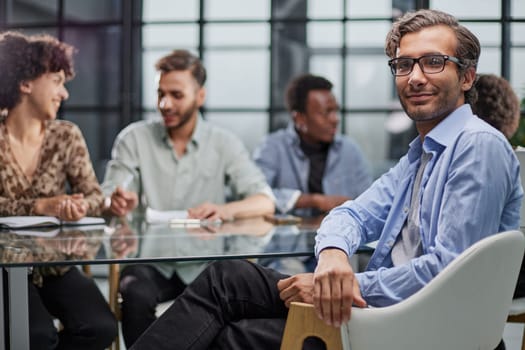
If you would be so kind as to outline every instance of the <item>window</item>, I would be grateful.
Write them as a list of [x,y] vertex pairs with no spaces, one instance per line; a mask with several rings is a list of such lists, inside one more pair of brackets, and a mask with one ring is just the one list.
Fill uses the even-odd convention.
[[288,124],[289,117],[284,105],[284,92],[289,80],[297,74],[308,72],[325,76],[334,83],[334,92],[341,106],[341,132],[354,138],[364,150],[377,176],[403,153],[415,131],[402,115],[384,51],[384,40],[394,17],[423,4],[452,13],[478,36],[483,48],[478,68],[478,72],[502,75],[509,79],[521,99],[525,91],[525,71],[520,63],[525,61],[525,4],[522,0],[479,1],[431,0],[427,1],[405,0],[354,1],[350,0],[254,0],[249,5],[242,0],[0,0],[0,30],[16,29],[29,33],[46,32],[75,45],[79,50],[76,59],[77,78],[68,84],[70,97],[61,110],[60,117],[76,121],[83,130],[100,179],[116,134],[126,125],[135,120],[157,117],[154,61],[176,48],[188,49],[201,57],[208,71],[208,95],[203,111],[204,117],[237,133],[251,151],[267,133]]
[[140,47],[136,45],[138,36],[132,26],[141,24],[132,18],[140,18],[139,1],[107,0],[47,0],[0,0],[0,30],[17,30],[26,34],[45,33],[50,34],[76,47],[78,51],[74,58],[75,62],[76,78],[66,84],[71,97],[64,102],[58,118],[68,119],[79,125],[85,137],[98,178],[102,179],[106,162],[110,156],[110,150],[115,137],[119,130],[131,121],[139,119],[141,107],[138,86],[137,61],[141,63]]

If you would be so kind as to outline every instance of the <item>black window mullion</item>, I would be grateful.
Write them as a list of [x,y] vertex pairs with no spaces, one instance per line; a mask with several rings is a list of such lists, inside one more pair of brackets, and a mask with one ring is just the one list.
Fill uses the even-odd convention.
[[501,11],[502,9],[501,18],[501,74],[505,79],[510,80],[510,74],[511,76],[510,67],[511,65],[510,52],[511,45],[510,41],[511,33],[511,21],[510,23],[511,15],[511,0],[502,0],[501,5]]
[[345,116],[342,111],[346,111],[346,98],[347,84],[346,80],[347,66],[346,57],[347,59],[347,32],[346,27],[349,26],[349,19],[346,14],[347,14],[348,2],[351,0],[344,0],[343,3],[342,36],[341,60],[341,73],[342,77],[341,82],[341,101],[339,101],[341,107],[341,115],[340,128],[343,134],[345,133],[346,121]]

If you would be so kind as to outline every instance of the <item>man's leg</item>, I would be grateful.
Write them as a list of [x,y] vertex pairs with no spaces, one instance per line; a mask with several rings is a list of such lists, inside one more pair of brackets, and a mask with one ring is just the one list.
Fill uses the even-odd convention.
[[288,310],[280,298],[276,283],[287,276],[244,260],[214,262],[189,285],[181,296],[176,299],[174,303],[135,343],[132,349],[136,350],[151,349],[176,349],[180,350],[189,349],[210,349],[214,340],[230,323],[245,319],[258,319],[265,318],[286,319]]
[[119,291],[122,297],[122,318],[121,322],[124,341],[127,348],[131,347],[140,335],[156,320],[155,311],[158,303],[168,300],[173,299],[181,293],[185,287],[184,283],[175,275],[170,279],[165,278],[153,265],[129,265],[122,270],[120,280]]

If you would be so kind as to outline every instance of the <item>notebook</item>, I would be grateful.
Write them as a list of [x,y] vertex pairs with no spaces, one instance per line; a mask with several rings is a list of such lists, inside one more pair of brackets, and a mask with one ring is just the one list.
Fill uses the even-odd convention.
[[0,217],[0,229],[16,229],[39,228],[51,227],[66,226],[93,225],[104,225],[105,223],[104,219],[99,217],[85,217],[77,221],[64,221],[52,216],[10,216],[6,217]]

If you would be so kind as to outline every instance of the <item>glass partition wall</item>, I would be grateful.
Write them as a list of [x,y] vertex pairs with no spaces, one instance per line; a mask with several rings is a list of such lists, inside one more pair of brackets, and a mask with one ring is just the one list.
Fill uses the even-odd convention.
[[0,0],[0,31],[9,30],[17,30],[27,34],[46,33],[53,35],[75,46],[78,50],[75,56],[76,78],[66,85],[70,94],[69,99],[63,104],[59,113],[60,118],[70,120],[79,125],[86,139],[97,176],[101,179],[115,137],[119,130],[130,122],[141,118],[140,75],[136,74],[141,66],[140,34],[140,1],[104,0]]
[[199,55],[208,69],[207,100],[202,111],[204,118],[226,127],[239,135],[251,151],[267,133],[286,125],[290,121],[284,105],[284,92],[289,79],[298,74],[308,72],[325,76],[334,83],[334,92],[341,106],[340,132],[349,135],[359,143],[369,160],[375,176],[379,176],[406,151],[408,143],[415,135],[413,125],[400,108],[383,49],[385,36],[394,18],[407,11],[419,8],[437,8],[454,14],[480,38],[483,49],[478,72],[502,75],[509,79],[520,97],[524,96],[525,84],[525,2],[518,0],[373,0],[91,0],[0,0],[0,30],[16,29],[28,33],[47,32],[75,45],[79,50],[76,59],[77,78],[68,84],[70,98],[62,107],[59,117],[76,122],[84,132],[99,179],[102,175],[115,135],[131,121],[156,117],[156,86],[154,64],[158,58],[176,48],[185,48]]

